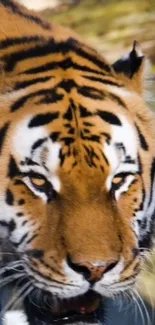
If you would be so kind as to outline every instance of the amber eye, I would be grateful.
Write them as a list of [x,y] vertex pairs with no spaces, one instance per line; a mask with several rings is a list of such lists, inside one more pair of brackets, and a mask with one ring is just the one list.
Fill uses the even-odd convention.
[[55,198],[57,194],[53,187],[52,183],[47,179],[46,178],[45,176],[38,173],[36,173],[32,171],[31,171],[25,175],[24,180],[25,185],[36,195],[37,195],[43,198],[44,200],[46,197],[47,201],[48,202],[49,202]]
[[112,188],[113,190],[117,190],[120,186],[124,184],[125,181],[127,176],[129,176],[125,173],[120,173],[114,177],[112,183]]
[[123,178],[118,176],[117,178],[117,176],[115,177],[114,178],[112,182],[114,185],[120,185],[122,183],[123,179]]
[[38,188],[42,189],[46,186],[47,182],[44,178],[32,176],[31,178],[30,176],[30,180],[32,184],[32,185]]

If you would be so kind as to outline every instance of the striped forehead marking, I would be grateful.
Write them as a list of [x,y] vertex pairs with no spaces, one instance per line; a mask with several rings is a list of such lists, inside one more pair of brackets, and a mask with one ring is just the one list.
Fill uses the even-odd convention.
[[48,136],[47,131],[44,126],[33,127],[29,128],[28,125],[33,122],[31,116],[25,119],[18,125],[16,127],[15,133],[13,137],[13,147],[12,145],[13,154],[20,163],[22,162],[20,167],[23,172],[27,172],[31,167],[35,172],[40,173],[47,177],[51,182],[55,190],[59,192],[61,187],[60,180],[57,174],[58,167],[60,166],[60,156],[61,144],[57,142],[53,142]]
[[122,116],[118,116],[119,122],[120,120],[120,125],[111,125],[111,140],[109,143],[105,142],[103,151],[106,157],[107,158],[111,168],[111,171],[109,176],[107,180],[107,188],[110,189],[113,177],[117,174],[123,172],[131,172],[136,173],[138,170],[137,155],[138,157],[138,143],[136,130],[125,117],[121,115]]

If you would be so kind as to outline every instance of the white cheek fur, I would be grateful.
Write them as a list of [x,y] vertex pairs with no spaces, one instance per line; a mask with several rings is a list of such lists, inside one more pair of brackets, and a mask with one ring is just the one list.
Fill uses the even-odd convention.
[[31,120],[32,116],[28,116],[26,119],[25,117],[23,121],[20,121],[20,124],[16,126],[16,130],[14,135],[12,139],[12,145],[13,151],[21,161],[26,157],[30,157],[31,155],[31,147],[38,139],[45,138],[47,135],[47,133],[45,128],[41,126],[41,127],[32,128],[28,128],[29,121]]
[[[110,170],[110,175],[108,176],[106,184],[108,190],[111,190],[110,189],[112,185],[112,181],[114,176],[119,173],[122,172],[136,173],[138,170],[137,157],[138,149],[138,145],[136,131],[134,128],[125,117],[121,115],[119,118],[122,124],[121,126],[111,125],[111,142],[109,143],[105,143],[103,151],[107,158],[109,162],[111,171]],[[132,164],[131,164],[124,161],[125,157],[125,155],[131,157],[131,159],[136,162]],[[121,152],[121,148],[119,151],[117,144],[119,144],[122,143],[124,148],[126,152],[124,153]],[[129,186],[130,181],[127,181],[125,188],[124,186],[124,191],[128,189],[128,184]],[[121,192],[119,190],[119,194],[117,194],[117,197],[119,197]]]
[[[54,142],[50,139],[48,139],[47,134],[45,127],[28,128],[29,121],[31,120],[32,116],[28,116],[28,117],[19,123],[21,124],[17,126],[15,134],[13,137],[12,142],[13,150],[16,154],[18,161],[25,161],[26,157],[30,158],[37,163],[35,166],[31,166],[31,170],[35,172],[45,176],[51,183],[53,187],[56,192],[60,192],[61,188],[61,183],[59,178],[56,174],[60,164],[60,160],[59,156],[61,148],[61,144]],[[46,202],[47,201],[47,197],[45,193],[37,191],[33,186],[27,176],[24,179],[25,184],[29,187],[30,190],[40,197]],[[43,145],[34,151],[32,151],[33,144],[39,139],[43,138],[47,139]],[[30,168],[27,164],[20,166],[22,173],[29,173]],[[45,158],[46,170],[43,166],[43,162],[44,150],[45,152]]]

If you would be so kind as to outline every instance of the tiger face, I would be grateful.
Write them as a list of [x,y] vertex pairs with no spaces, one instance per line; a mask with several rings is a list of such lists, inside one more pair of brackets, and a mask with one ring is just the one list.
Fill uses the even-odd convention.
[[[34,302],[33,308],[40,317],[38,305],[42,306],[44,299],[37,296],[46,297],[46,311],[51,319],[61,319],[71,314],[86,315],[93,312],[98,307],[101,297],[110,296],[133,287],[141,266],[141,252],[150,246],[152,236],[154,216],[154,171],[155,167],[154,152],[154,117],[145,104],[143,99],[142,78],[145,60],[136,43],[127,57],[110,66],[93,50],[63,30],[52,29],[25,10],[10,1],[11,7],[4,5],[2,0],[0,15],[9,21],[11,17],[13,23],[18,20],[21,26],[27,26],[20,35],[16,35],[16,28],[3,40],[1,31],[0,60],[2,64],[2,74],[0,104],[1,113],[0,140],[0,172],[1,176],[0,197],[0,223],[1,235],[11,243],[18,262],[6,265],[5,271],[15,265],[23,270],[12,275],[13,279],[20,280],[26,293],[27,302]],[[59,34],[63,35],[61,40]],[[7,30],[8,26],[4,21]]]

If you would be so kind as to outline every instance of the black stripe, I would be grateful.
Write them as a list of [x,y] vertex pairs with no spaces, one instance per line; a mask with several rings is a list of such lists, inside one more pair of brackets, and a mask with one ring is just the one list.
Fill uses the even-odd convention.
[[22,205],[26,202],[25,201],[24,199],[20,199],[18,202],[19,205]]
[[[135,160],[130,157],[132,156],[126,156],[125,159],[125,163],[130,164],[136,164],[136,161]],[[125,149],[125,148],[124,147],[124,149]]]
[[25,215],[21,212],[17,212],[19,213],[15,214],[19,217],[23,217]]
[[46,141],[47,141],[47,138],[43,138],[38,140],[33,144],[31,151],[32,152],[38,148]]
[[30,238],[25,242],[28,244],[32,242],[32,240],[36,238],[37,236],[38,238],[38,234],[34,234],[30,237],[32,238]]
[[151,185],[150,188],[151,186],[150,193],[150,198],[149,200],[148,207],[151,205],[153,196],[154,188],[155,174],[155,160],[154,158],[151,165],[150,176],[150,181]]
[[[124,178],[130,175],[136,175],[136,173],[132,172],[119,172],[119,173],[114,176],[117,177]],[[136,181],[135,178],[132,183]],[[117,184],[116,183],[116,185],[117,185]]]
[[94,149],[90,146],[89,147],[85,145],[83,145],[84,148],[86,152],[86,156],[85,154],[84,157],[87,163],[90,167],[97,167],[95,161],[95,160],[99,160],[99,156],[95,153]]
[[85,126],[92,127],[94,126],[94,124],[89,122],[84,121],[83,123]]
[[15,230],[16,226],[16,225],[13,219],[8,223],[5,221],[1,220],[0,222],[0,226],[1,226],[5,227],[9,229],[9,232],[13,232]]
[[112,94],[113,93],[108,92],[108,95],[110,99],[116,102],[116,103],[124,108],[127,108],[124,102],[121,98],[116,95]]
[[61,94],[57,94],[55,89],[42,89],[24,96],[19,99],[13,104],[11,108],[11,112],[14,112],[23,107],[26,102],[30,99],[34,98],[38,96],[43,96],[45,97],[38,102],[39,103],[55,103],[59,101],[63,98],[63,95]]
[[11,112],[13,112],[23,107],[24,105],[27,101],[28,100],[32,97],[33,97],[33,94],[29,94],[29,95],[24,96],[19,99],[13,104],[11,108]]
[[8,170],[8,177],[11,179],[17,176],[20,176],[21,174],[21,173],[14,158],[11,156],[10,159]]
[[[55,273],[60,275],[63,276],[63,274],[60,270],[55,268],[51,266],[52,265],[47,263],[47,261],[46,263],[42,257],[40,260],[40,264],[41,262],[43,266],[44,264],[44,268],[45,266],[47,270],[48,269],[54,272]],[[60,282],[56,280],[54,281],[61,284],[63,282]]]
[[9,225],[9,231],[12,232],[15,230],[16,226],[15,221],[12,219],[9,223],[8,227]]
[[[146,193],[143,179],[141,176],[142,186],[142,198],[139,208],[139,209],[141,212],[144,208],[145,199],[146,197]],[[143,168],[141,158],[139,154],[138,156],[138,165],[139,175],[142,175],[143,171]]]
[[13,194],[10,189],[7,189],[6,194],[6,199],[5,199],[7,204],[12,206],[14,202],[14,198]]
[[57,93],[55,89],[50,89],[52,90],[47,91],[49,90],[41,90],[40,93],[42,92],[42,94],[44,93],[45,95],[42,99],[38,100],[37,104],[49,104],[56,103],[60,101],[64,98],[64,94],[61,94]]
[[63,89],[68,93],[74,88],[78,88],[79,87],[73,79],[65,79],[58,84],[57,85],[58,88],[62,88]]
[[21,226],[24,227],[28,222],[28,220],[26,220],[22,222]]
[[20,81],[22,82],[17,82],[15,85],[14,90],[23,89],[29,86],[34,85],[38,83],[49,81],[51,78],[52,77],[41,77],[39,78],[34,78],[30,80]]
[[[60,69],[66,70],[70,68],[70,67],[77,70],[92,73],[103,76],[105,75],[101,70],[100,72],[85,65],[81,65],[77,63],[76,63],[69,58],[68,58],[62,61],[55,62],[44,64],[35,68],[31,68],[27,70],[24,71],[25,74],[35,74],[44,72],[56,69]],[[23,73],[22,71],[21,73]]]
[[23,235],[18,243],[12,243],[17,247],[19,247],[24,241],[28,236],[30,234],[28,232]]
[[[62,276],[63,276],[62,272],[56,268],[54,268],[50,265],[48,263],[44,262],[45,261],[41,258],[39,262],[47,268],[45,269],[48,269],[54,273],[58,274]],[[33,259],[33,266],[32,265],[31,268],[32,270],[36,272],[36,273],[41,275],[42,274],[38,271],[38,263],[37,265]],[[50,280],[50,283],[52,279],[52,282],[60,284],[64,284],[64,283],[55,279],[54,280],[47,276],[45,277],[43,277]],[[35,266],[37,266],[37,272],[36,269],[32,267]]]
[[103,100],[105,97],[104,93],[101,91],[95,88],[91,87],[84,86],[82,87],[79,86],[77,90],[79,94],[83,95],[82,96],[98,100]]
[[80,133],[81,138],[84,140],[95,142],[99,143],[100,141],[100,136],[96,135],[92,135],[88,136],[84,135],[82,131]]
[[123,152],[125,157],[125,162],[127,158],[129,158],[128,154],[127,156],[126,153],[126,149],[123,143],[121,142],[116,142],[116,147],[120,150],[121,148]]
[[17,178],[14,182],[14,185],[23,185],[23,181],[18,179]]
[[[111,70],[110,66],[106,64],[103,60],[100,60],[97,54],[93,55],[82,49],[77,41],[71,38],[70,37],[67,41],[56,43],[54,39],[51,38],[50,40],[41,44],[37,44],[33,47],[29,49],[25,50],[21,50],[14,53],[13,52],[11,56],[9,55],[4,56],[3,58],[6,62],[6,68],[5,66],[6,71],[12,71],[15,66],[17,62],[34,57],[39,57],[54,53],[62,53],[64,54],[69,52],[73,52],[86,59],[90,62],[93,62],[101,71],[102,72],[91,69],[97,73],[104,75],[104,70],[107,72],[111,72]],[[67,59],[69,64],[70,64],[71,60]],[[86,71],[88,70],[84,70],[82,71]],[[54,63],[57,64],[57,62]]]
[[27,37],[22,37],[8,38],[4,40],[1,40],[0,43],[0,50],[7,49],[9,47],[19,45],[23,45],[24,43],[29,44],[27,43],[40,42],[46,39],[42,38],[44,37],[38,36],[25,36]]
[[94,114],[84,107],[85,106],[79,105],[80,117],[85,118],[89,117],[93,117]]
[[36,45],[28,49],[25,49],[19,50],[13,53],[8,55],[5,55],[1,58],[6,62],[5,69],[7,72],[12,71],[18,62],[32,58],[35,58],[45,56],[49,54],[51,54],[52,50],[51,43],[55,45],[55,43],[52,39],[50,44],[50,42],[48,42],[40,44],[34,44]]
[[60,162],[60,166],[62,166],[65,160],[66,155],[63,153],[62,148],[59,153]]
[[[9,61],[6,67],[6,70],[9,71],[13,69],[16,63],[22,60],[34,57],[38,57],[45,56],[49,54],[60,53],[65,54],[69,52],[73,52],[77,54],[81,57],[86,58],[89,62],[93,62],[97,67],[101,69],[101,71],[97,71],[94,69],[90,69],[87,67],[83,66],[79,66],[80,70],[98,73],[104,76],[105,75],[104,70],[108,72],[112,71],[111,70],[109,66],[103,61],[101,61],[97,56],[97,52],[96,54],[95,52],[96,56],[93,55],[83,50],[84,49],[77,48],[76,44],[78,44],[75,40],[71,38],[63,42],[56,43],[54,39],[51,38],[50,40],[45,43],[43,43],[32,48],[24,51],[19,51],[15,53],[13,53],[13,57],[10,62]],[[61,67],[64,69],[67,69],[74,64],[75,64],[76,68],[78,68],[78,64],[71,62],[73,61],[69,58],[65,60],[58,62],[54,62],[53,61],[54,67],[49,68],[51,69]],[[9,56],[4,59],[9,60]],[[44,69],[44,66],[41,67]],[[46,70],[46,65],[45,68]]]
[[29,128],[43,126],[41,125],[45,125],[58,118],[59,117],[59,113],[57,112],[53,113],[39,114],[37,115],[33,118],[32,118],[28,125]]
[[119,118],[114,114],[110,112],[98,110],[97,112],[99,116],[100,117],[106,122],[111,124],[114,125],[121,126],[122,124]]
[[61,132],[52,132],[50,135],[50,139],[54,142],[55,142],[59,139],[60,133]]
[[143,172],[143,168],[141,158],[139,154],[138,156],[138,167],[139,173],[141,176]]
[[50,24],[42,20],[40,17],[34,16],[21,10],[21,8],[14,2],[10,0],[1,0],[0,3],[1,4],[6,7],[12,10],[13,12],[14,13],[24,18],[29,20],[34,23],[40,26],[45,29],[50,30],[51,28]]
[[63,141],[66,146],[70,145],[71,144],[75,141],[75,139],[71,137],[64,137],[59,140]]
[[44,254],[44,251],[42,250],[34,249],[30,249],[26,251],[27,257],[28,255],[31,259],[31,256],[33,258],[37,258],[38,259],[43,258]]
[[100,152],[104,160],[109,167],[109,162],[103,151],[100,150]]
[[[24,164],[23,163],[22,161],[21,164],[21,165],[34,166],[39,166],[39,164],[31,159],[31,158],[26,157]],[[23,174],[23,173],[22,172],[22,174]]]
[[[81,43],[76,40],[72,38],[69,38],[68,41],[68,43],[76,53],[77,54],[81,57],[82,57],[93,63],[102,70],[105,70],[106,72],[110,72],[112,71],[110,66],[102,59],[101,61],[98,54],[98,53],[92,49],[86,47],[86,45]],[[92,54],[91,55],[90,50],[94,52],[94,54]],[[86,51],[84,51],[83,48],[84,46],[86,49]],[[89,50],[89,54],[87,51],[87,50]]]
[[101,136],[102,134],[106,139],[107,144],[109,145],[111,141],[111,136],[106,132],[101,132]]
[[[27,59],[32,57],[36,57],[45,56],[49,54],[60,53],[65,54],[69,52],[73,52],[86,59],[90,62],[92,62],[102,71],[97,71],[94,69],[90,69],[87,66],[84,70],[85,66],[78,66],[78,64],[71,62],[73,61],[69,58],[59,62],[53,62],[54,66],[55,67],[47,68],[47,70],[55,68],[62,67],[63,69],[67,69],[74,64],[75,64],[76,68],[80,67],[79,68],[79,69],[85,71],[94,72],[98,74],[105,75],[104,70],[106,70],[106,72],[111,72],[111,69],[109,65],[108,65],[103,61],[99,59],[97,53],[95,53],[95,55],[89,53],[81,48],[79,47],[82,46],[83,48],[83,44],[81,45],[75,40],[71,38],[63,42],[56,43],[54,39],[51,38],[50,40],[45,43],[43,43],[32,48],[24,51],[19,51],[15,53],[14,54],[12,61],[8,65],[7,69],[9,70],[14,68],[15,64],[21,60]],[[26,73],[33,73],[34,71],[33,69],[31,72],[30,71]],[[44,69],[44,65],[43,64],[42,69]],[[45,68],[46,69],[46,65]]]
[[6,135],[7,131],[8,131],[9,123],[8,123],[4,124],[4,125],[0,130],[0,154],[2,151],[2,149]]
[[[73,113],[72,108],[72,104],[70,104],[68,108],[65,113],[64,112],[63,118],[69,120],[67,121],[72,121],[73,119]],[[70,124],[69,125],[70,127]]]
[[[55,283],[62,284],[63,288],[64,287],[64,283],[51,278],[50,276],[46,276],[45,274],[43,275],[38,269],[38,265],[36,265],[37,267],[37,269],[31,265],[30,267],[29,265],[29,269],[36,274],[40,276],[42,276],[40,277],[50,281],[53,288],[59,288],[59,289],[61,288],[59,284],[59,286],[52,284]],[[57,271],[59,270],[55,270],[55,271],[56,274],[60,273],[61,275],[61,276],[63,275],[59,272]],[[50,269],[52,272],[52,267]],[[33,264],[35,264],[34,262],[33,260]],[[39,282],[40,284],[40,279]],[[45,284],[44,285],[45,287]]]
[[91,76],[87,76],[83,75],[84,78],[92,81],[99,82],[104,84],[111,85],[119,87],[120,87],[124,86],[121,84],[121,85],[116,82],[112,81],[113,80],[104,79],[97,77]]
[[138,134],[141,146],[142,149],[146,151],[148,151],[149,148],[145,138],[140,129],[136,124],[136,127]]

